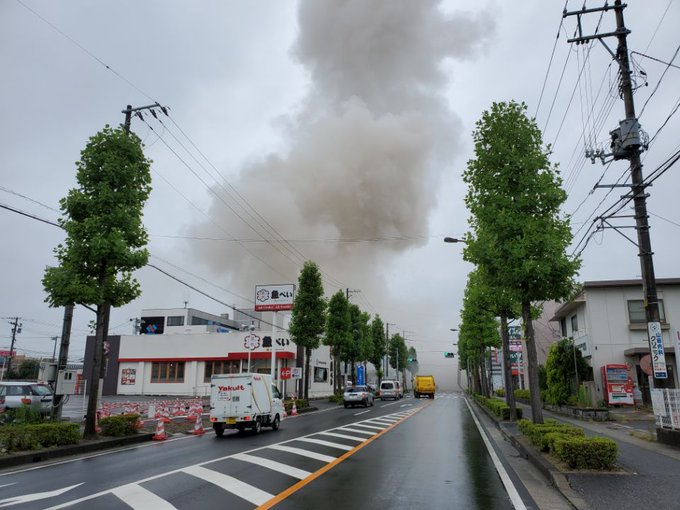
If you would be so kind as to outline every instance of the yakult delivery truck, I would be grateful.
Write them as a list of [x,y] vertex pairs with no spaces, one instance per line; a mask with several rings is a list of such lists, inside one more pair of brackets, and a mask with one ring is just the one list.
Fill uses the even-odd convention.
[[243,373],[241,374],[220,374],[211,376],[210,419],[217,436],[222,436],[225,429],[236,429],[241,432],[249,428],[258,434],[264,425],[277,431],[284,413],[284,407],[280,391],[272,384],[271,376],[266,374]]

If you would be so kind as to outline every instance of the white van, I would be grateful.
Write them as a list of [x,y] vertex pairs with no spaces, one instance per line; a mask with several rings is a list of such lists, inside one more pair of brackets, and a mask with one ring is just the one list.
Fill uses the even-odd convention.
[[403,397],[403,392],[400,385],[399,381],[393,380],[383,380],[380,384],[379,393],[381,401],[390,398],[394,400],[397,400]]
[[284,407],[281,394],[271,381],[271,376],[267,374],[243,373],[241,374],[215,374],[211,378],[210,419],[217,436],[222,436],[225,429],[237,429],[240,433],[248,428],[258,434],[263,426],[278,430],[284,414]]

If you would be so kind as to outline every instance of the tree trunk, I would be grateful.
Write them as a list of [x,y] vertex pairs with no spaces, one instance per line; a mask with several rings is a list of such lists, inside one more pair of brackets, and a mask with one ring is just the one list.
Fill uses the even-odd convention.
[[305,347],[305,373],[303,394],[302,397],[306,400],[308,400],[309,393],[310,379],[310,367],[311,349]]
[[480,358],[479,365],[480,369],[481,383],[482,393],[486,398],[490,397],[486,366],[485,352],[485,348],[483,345],[480,349]]
[[510,409],[510,420],[513,421],[516,419],[516,404],[514,394],[514,390],[512,382],[512,370],[510,357],[508,327],[507,317],[504,313],[500,315],[501,329],[502,352],[503,358],[503,370],[505,389],[505,400]]
[[522,301],[522,316],[526,338],[527,356],[527,360],[529,376],[529,386],[531,403],[532,417],[534,423],[543,424],[542,406],[539,383],[537,354],[535,342],[533,325],[531,315],[531,303],[527,301]]
[[339,395],[341,394],[341,389],[340,372],[340,357],[336,354],[334,357],[334,394]]
[[88,439],[97,437],[96,416],[98,404],[100,381],[102,370],[103,346],[105,339],[106,326],[105,325],[107,314],[106,310],[107,306],[105,303],[97,306],[96,319],[96,328],[93,364],[88,387],[89,392],[85,426],[83,437]]

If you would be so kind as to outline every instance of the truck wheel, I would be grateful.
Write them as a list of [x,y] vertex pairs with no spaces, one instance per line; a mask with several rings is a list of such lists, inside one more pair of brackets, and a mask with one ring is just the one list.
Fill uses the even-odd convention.
[[253,431],[255,434],[259,434],[261,431],[261,422],[258,420],[256,420],[253,427]]
[[416,398],[420,398],[419,394],[416,392],[414,392],[414,397]]
[[224,433],[224,424],[222,423],[213,423],[213,428],[217,437],[222,437]]
[[346,410],[349,406],[349,405],[348,403],[344,403],[344,407]]
[[278,430],[280,426],[280,419],[278,413],[274,418],[271,427],[274,431]]

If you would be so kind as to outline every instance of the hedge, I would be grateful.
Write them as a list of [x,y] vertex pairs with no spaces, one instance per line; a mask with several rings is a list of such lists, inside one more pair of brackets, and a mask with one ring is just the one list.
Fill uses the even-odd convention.
[[568,464],[571,469],[607,469],[611,467],[617,459],[618,451],[618,446],[616,442],[610,439],[601,437],[561,437],[554,440],[554,452],[556,456]]
[[530,400],[531,396],[530,395],[530,391],[526,389],[518,389],[514,390],[513,394],[516,399],[526,400]]
[[72,423],[43,423],[39,424],[30,424],[22,425],[18,424],[6,425],[0,428],[0,449],[8,452],[20,450],[32,450],[44,448],[78,443],[80,439],[80,428],[78,424]]
[[[492,411],[497,416],[503,420],[510,420],[510,407],[503,401],[493,398],[489,398],[475,394],[474,398],[483,405]],[[522,419],[522,408],[516,407],[516,415],[518,419]]]
[[121,415],[111,416],[101,419],[98,423],[101,430],[101,434],[105,436],[121,437],[136,434],[138,429],[141,424],[138,414],[129,414],[127,415]]
[[524,435],[528,436],[533,444],[544,451],[549,451],[566,463],[573,469],[608,469],[614,464],[618,455],[618,446],[614,440],[598,437],[586,437],[583,429],[566,424],[561,424],[553,420],[548,420],[543,424],[535,424],[531,421],[525,419],[518,422],[519,429]]

